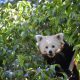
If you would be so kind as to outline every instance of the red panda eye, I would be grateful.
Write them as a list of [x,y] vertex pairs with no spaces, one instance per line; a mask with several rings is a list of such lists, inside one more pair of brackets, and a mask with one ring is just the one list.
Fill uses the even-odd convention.
[[53,48],[56,46],[52,45],[52,49]]
[[48,47],[49,46],[46,46],[46,50]]

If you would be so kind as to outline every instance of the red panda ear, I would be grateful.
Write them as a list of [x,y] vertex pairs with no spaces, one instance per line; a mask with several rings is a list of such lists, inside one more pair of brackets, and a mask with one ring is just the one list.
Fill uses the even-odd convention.
[[36,35],[35,37],[37,42],[40,42],[43,38],[43,36],[41,35]]
[[63,40],[64,38],[64,34],[62,33],[58,33],[57,35],[56,33],[56,38],[59,40]]
[[63,33],[59,33],[55,35],[57,39],[62,43],[60,44],[64,44],[64,34]]

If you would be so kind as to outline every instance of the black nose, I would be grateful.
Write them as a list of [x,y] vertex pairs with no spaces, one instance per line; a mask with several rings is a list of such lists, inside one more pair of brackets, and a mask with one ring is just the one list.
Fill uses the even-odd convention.
[[50,49],[49,54],[50,55],[52,55],[52,51]]
[[52,53],[51,49],[49,52],[50,53]]

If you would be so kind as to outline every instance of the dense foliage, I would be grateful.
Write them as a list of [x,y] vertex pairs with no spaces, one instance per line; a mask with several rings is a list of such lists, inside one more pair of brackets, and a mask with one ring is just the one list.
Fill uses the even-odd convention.
[[[39,53],[40,53],[37,47],[36,46],[35,35],[37,34],[52,35],[59,32],[63,32],[65,36],[65,40],[66,40],[70,43],[68,44],[74,45],[74,49],[76,50],[76,60],[78,63],[78,67],[80,67],[79,65],[80,61],[80,0],[40,0],[38,3],[36,0],[35,5],[33,0],[33,2],[25,1],[19,1],[15,3],[7,3],[3,5],[2,3],[0,6],[0,67],[0,78],[3,80],[25,80],[63,80],[63,78],[59,78],[55,77],[54,79],[55,73],[55,66],[60,66],[58,65],[51,65],[50,68],[48,66]],[[61,73],[64,75],[64,79],[67,80],[67,75],[66,77],[65,73]]]

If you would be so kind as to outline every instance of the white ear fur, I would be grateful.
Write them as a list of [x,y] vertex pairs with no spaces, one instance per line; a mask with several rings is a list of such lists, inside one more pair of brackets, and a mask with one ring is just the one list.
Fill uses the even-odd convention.
[[64,39],[64,33],[60,33],[56,34],[57,39],[62,40]]
[[42,40],[43,36],[41,35],[36,35],[35,37],[37,42],[40,42]]

